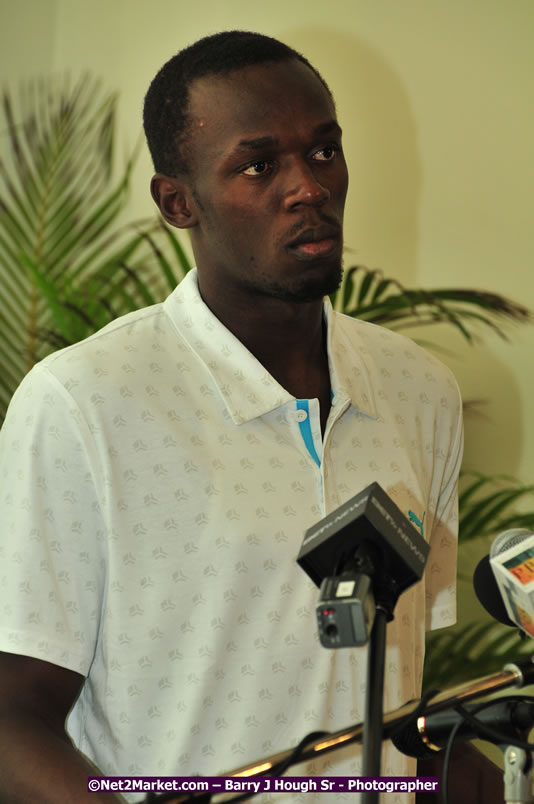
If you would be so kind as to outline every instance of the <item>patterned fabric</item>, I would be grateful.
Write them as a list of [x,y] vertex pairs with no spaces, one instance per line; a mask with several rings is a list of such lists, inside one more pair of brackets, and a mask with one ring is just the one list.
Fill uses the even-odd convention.
[[[295,562],[306,529],[377,479],[407,516],[410,511],[432,547],[424,580],[402,595],[388,633],[385,711],[419,695],[426,626],[441,627],[455,619],[456,489],[462,449],[461,406],[457,385],[448,370],[410,341],[387,330],[334,313],[325,302],[333,402],[325,433],[321,436],[318,400],[303,405],[285,390],[203,304],[193,270],[164,303],[125,316],[83,342],[49,356],[31,371],[15,394],[0,440],[0,520],[3,524],[0,551],[0,649],[51,661],[88,677],[67,724],[75,744],[107,774],[216,775],[297,743],[309,731],[338,729],[362,720],[367,648],[326,651],[318,642],[314,612],[318,591]],[[293,773],[359,774],[360,748],[351,746],[310,767],[298,766]],[[415,766],[387,743],[381,772],[387,775],[412,774]],[[389,794],[388,804],[407,799]]]

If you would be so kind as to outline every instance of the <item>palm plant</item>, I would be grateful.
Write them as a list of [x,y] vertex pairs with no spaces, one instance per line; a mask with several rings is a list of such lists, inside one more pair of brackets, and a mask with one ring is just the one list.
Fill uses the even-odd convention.
[[[53,347],[79,340],[114,316],[154,300],[146,281],[137,282],[137,271],[141,266],[145,277],[151,277],[151,258],[162,229],[153,225],[119,226],[119,220],[127,199],[135,152],[115,177],[114,142],[117,96],[103,91],[98,81],[86,75],[76,82],[65,80],[40,80],[24,85],[17,96],[5,91],[2,98],[5,142],[5,156],[0,162],[0,423],[9,399],[24,374]],[[151,283],[157,290],[162,278],[175,285],[177,277],[168,277],[160,270]],[[183,255],[176,250],[178,262]]]
[[502,325],[505,321],[527,322],[531,315],[526,308],[503,296],[480,290],[451,288],[427,290],[406,288],[397,280],[386,277],[378,270],[371,270],[362,266],[353,266],[346,271],[341,289],[331,298],[335,308],[349,315],[396,330],[446,323],[452,325],[470,344],[476,340],[475,327],[481,325],[493,331],[503,338],[507,337]]

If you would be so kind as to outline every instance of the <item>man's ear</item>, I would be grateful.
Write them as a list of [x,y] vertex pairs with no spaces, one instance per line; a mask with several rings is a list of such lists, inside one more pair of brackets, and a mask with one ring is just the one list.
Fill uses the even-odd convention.
[[151,181],[150,188],[152,196],[166,222],[178,228],[190,228],[196,226],[198,219],[196,208],[191,192],[188,186],[178,178],[170,177],[156,172]]

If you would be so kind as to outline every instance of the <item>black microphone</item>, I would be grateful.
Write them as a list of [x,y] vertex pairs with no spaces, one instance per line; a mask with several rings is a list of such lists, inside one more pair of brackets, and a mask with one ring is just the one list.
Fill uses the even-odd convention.
[[479,601],[486,610],[493,618],[507,626],[516,627],[516,624],[512,621],[508,615],[490,564],[490,555],[488,554],[480,560],[474,572],[473,581],[474,590]]
[[534,543],[534,534],[525,528],[514,528],[504,532],[497,537],[492,544],[489,555],[482,558],[476,567],[473,578],[474,589],[478,600],[493,618],[506,625],[519,628],[534,637],[534,631],[531,624],[534,620],[534,600],[529,597],[527,586],[529,581],[528,568],[534,554],[530,542]]
[[297,560],[299,564],[321,590],[319,603],[316,609],[320,641],[325,647],[334,648],[363,645],[368,641],[374,618],[375,606],[381,606],[387,613],[389,619],[400,594],[422,577],[430,547],[422,536],[398,508],[376,481],[315,525],[307,530]]
[[475,713],[476,705],[463,707],[480,722],[481,726],[477,727],[464,720],[461,714],[451,708],[431,715],[419,717],[416,722],[412,722],[391,736],[392,742],[401,753],[420,759],[424,759],[433,756],[445,747],[453,729],[458,726],[454,740],[469,741],[475,738],[485,738],[483,729],[484,725],[501,733],[505,745],[507,737],[525,739],[534,724],[534,702],[520,701],[496,701],[492,706]]

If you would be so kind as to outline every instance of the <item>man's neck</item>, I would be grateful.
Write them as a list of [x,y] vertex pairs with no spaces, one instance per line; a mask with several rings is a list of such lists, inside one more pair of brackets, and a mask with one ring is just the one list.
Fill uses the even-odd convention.
[[227,297],[223,300],[205,298],[200,287],[205,302],[219,319],[247,348],[276,380],[283,387],[296,398],[319,399],[321,407],[321,420],[324,428],[330,407],[330,382],[326,341],[327,332],[323,314],[323,303],[321,299],[311,302],[298,303],[267,298],[258,298],[257,303],[251,302],[240,305],[229,305]]

